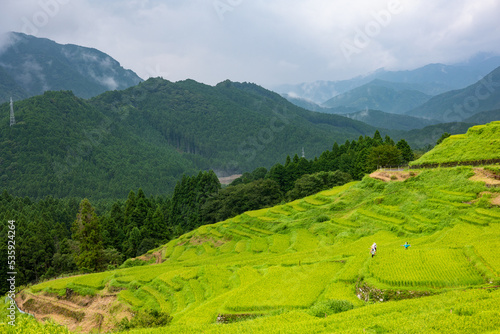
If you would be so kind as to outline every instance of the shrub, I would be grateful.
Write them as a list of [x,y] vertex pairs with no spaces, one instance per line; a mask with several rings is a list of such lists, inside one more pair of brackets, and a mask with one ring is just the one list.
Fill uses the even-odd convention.
[[121,320],[118,326],[121,331],[129,330],[135,328],[144,328],[163,327],[167,325],[171,322],[172,318],[168,313],[155,310],[147,310],[143,311],[141,310],[136,313],[134,317],[130,320],[126,317]]
[[330,220],[331,219],[327,216],[325,215],[321,215],[317,217],[316,220],[318,223],[323,222]]
[[319,172],[315,174],[309,174],[303,175],[299,180],[295,181],[293,189],[287,193],[287,197],[291,200],[302,198],[306,196],[311,195],[320,191],[324,190],[329,189],[335,186],[339,186],[347,183],[351,181],[351,178],[349,174],[339,171],[333,172]]
[[310,308],[309,313],[314,316],[319,317],[324,317],[333,314],[347,311],[353,309],[354,305],[350,301],[344,300],[323,300],[325,301],[320,301],[316,303]]
[[126,268],[139,266],[143,266],[151,263],[154,262],[154,258],[151,258],[153,259],[149,261],[145,261],[138,259],[128,259],[119,267],[122,268]]

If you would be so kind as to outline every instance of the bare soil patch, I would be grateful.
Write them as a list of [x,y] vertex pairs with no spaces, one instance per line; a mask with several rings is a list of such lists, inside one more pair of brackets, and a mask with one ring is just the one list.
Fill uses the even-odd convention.
[[160,264],[164,262],[164,261],[162,258],[162,252],[160,249],[159,251],[152,253],[148,253],[137,257],[135,258],[146,262],[150,261],[154,256],[155,260],[153,263],[150,264]]
[[82,296],[72,293],[68,293],[63,297],[53,294],[33,294],[23,291],[16,296],[16,301],[19,308],[35,316],[38,321],[44,321],[50,319],[59,324],[66,326],[72,331],[84,332],[86,333],[94,331],[105,332],[112,331],[118,322],[125,317],[130,318],[131,314],[129,309],[121,305],[116,301],[117,295],[95,296]]
[[500,206],[500,194],[495,194],[497,195],[493,198],[492,198],[491,202],[493,205]]
[[484,169],[485,168],[474,168],[474,172],[475,174],[474,176],[470,178],[470,180],[475,181],[485,182],[486,186],[491,187],[500,187],[500,180],[497,179],[495,174],[494,173]]
[[417,175],[418,175],[418,173],[413,171],[376,171],[372,173],[371,172],[370,177],[386,182],[395,181],[400,181],[398,182],[404,181],[408,179]]
[[207,242],[211,243],[214,247],[219,247],[226,243],[228,241],[221,239],[217,239],[206,237],[194,237],[190,239],[189,243],[190,243],[194,245],[202,245],[202,244]]

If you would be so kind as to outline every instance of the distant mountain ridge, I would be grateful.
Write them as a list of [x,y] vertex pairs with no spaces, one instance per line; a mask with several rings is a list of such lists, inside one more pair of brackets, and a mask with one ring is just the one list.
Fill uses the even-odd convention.
[[368,83],[376,79],[397,83],[408,84],[412,85],[412,88],[428,95],[437,95],[451,90],[463,88],[477,81],[479,78],[484,76],[500,65],[500,56],[487,54],[480,54],[468,61],[453,65],[437,64],[430,64],[413,70],[399,71],[388,71],[384,69],[380,69],[372,73],[346,80],[332,81],[321,80],[317,81],[297,84],[285,84],[270,88],[281,94],[288,94],[294,97],[308,99],[320,105],[331,98]]
[[402,114],[428,101],[432,97],[419,91],[406,89],[402,87],[396,88],[397,84],[392,84],[388,82],[380,80],[374,80],[369,83],[351,90],[347,92],[334,97],[322,104],[323,107],[332,108],[346,107],[358,110],[369,109],[383,110],[388,113],[398,114]]
[[430,120],[404,115],[392,114],[377,110],[368,109],[363,111],[347,114],[345,116],[365,123],[378,128],[383,128],[395,130],[402,130],[406,131],[423,128],[427,126],[437,124],[438,122],[434,120]]
[[499,66],[483,78],[465,88],[448,92],[435,96],[425,103],[407,112],[406,114],[412,116],[438,120],[442,122],[447,122],[462,121],[480,112],[495,110],[500,108],[500,68]]
[[72,90],[77,97],[88,98],[98,95],[108,90],[123,89],[134,86],[143,80],[132,71],[124,69],[118,62],[108,55],[95,49],[70,44],[62,45],[48,39],[36,37],[20,33],[12,32],[8,35],[9,42],[0,53],[0,103],[8,101],[11,95],[16,101],[35,95],[39,95],[48,90]]
[[347,107],[343,106],[334,108],[330,108],[322,106],[310,100],[286,94],[280,94],[287,100],[295,105],[307,110],[326,113],[339,114],[345,114],[352,113],[358,111],[358,108]]

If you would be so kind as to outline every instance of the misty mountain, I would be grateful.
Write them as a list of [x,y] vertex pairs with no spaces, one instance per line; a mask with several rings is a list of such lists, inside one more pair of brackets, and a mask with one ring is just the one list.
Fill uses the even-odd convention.
[[437,95],[451,90],[463,88],[477,81],[479,78],[484,76],[500,65],[500,56],[494,56],[487,54],[479,54],[468,61],[454,65],[434,64],[430,64],[413,70],[399,71],[388,71],[384,69],[380,69],[372,73],[346,80],[332,81],[317,81],[292,85],[288,84],[272,87],[273,90],[282,94],[289,94],[293,96],[308,99],[320,105],[331,98],[368,83],[376,79],[393,82],[397,84],[411,85],[405,89],[416,90],[428,95]]
[[496,109],[498,110],[492,110],[488,111],[480,112],[464,120],[464,122],[468,123],[481,124],[486,124],[491,122],[500,120],[500,109]]
[[39,95],[48,90],[72,90],[77,97],[88,98],[98,95],[109,90],[124,89],[143,81],[133,71],[124,69],[119,63],[108,55],[95,49],[70,44],[62,45],[48,39],[13,32],[7,37],[8,43],[2,46],[0,54],[0,103],[8,100],[11,96],[16,100],[32,96]]
[[500,67],[497,68],[475,83],[463,89],[447,92],[436,96],[432,98],[427,102],[406,113],[412,116],[434,119],[444,122],[462,121],[480,112],[485,111],[495,110],[500,108]]
[[327,108],[319,105],[312,101],[305,99],[296,97],[286,94],[281,95],[290,102],[297,106],[298,106],[307,110],[326,113],[337,114],[345,114],[352,113],[358,111],[358,109],[349,107],[342,106],[333,108]]
[[321,106],[331,108],[346,107],[358,110],[371,109],[382,110],[389,113],[396,114],[402,114],[428,101],[432,97],[421,92],[414,90],[407,90],[391,88],[385,81],[377,80],[334,97]]
[[437,121],[430,120],[404,115],[392,114],[377,110],[366,110],[344,115],[345,116],[365,123],[378,128],[382,128],[398,130],[404,130],[406,131],[414,129],[420,129],[430,125],[437,124]]

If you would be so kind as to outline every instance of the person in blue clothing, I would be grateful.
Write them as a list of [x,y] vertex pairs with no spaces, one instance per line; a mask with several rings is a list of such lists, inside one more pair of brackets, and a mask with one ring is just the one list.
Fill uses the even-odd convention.
[[411,245],[407,243],[409,242],[404,242],[406,243],[404,245],[400,245],[403,246],[405,249],[406,251]]

